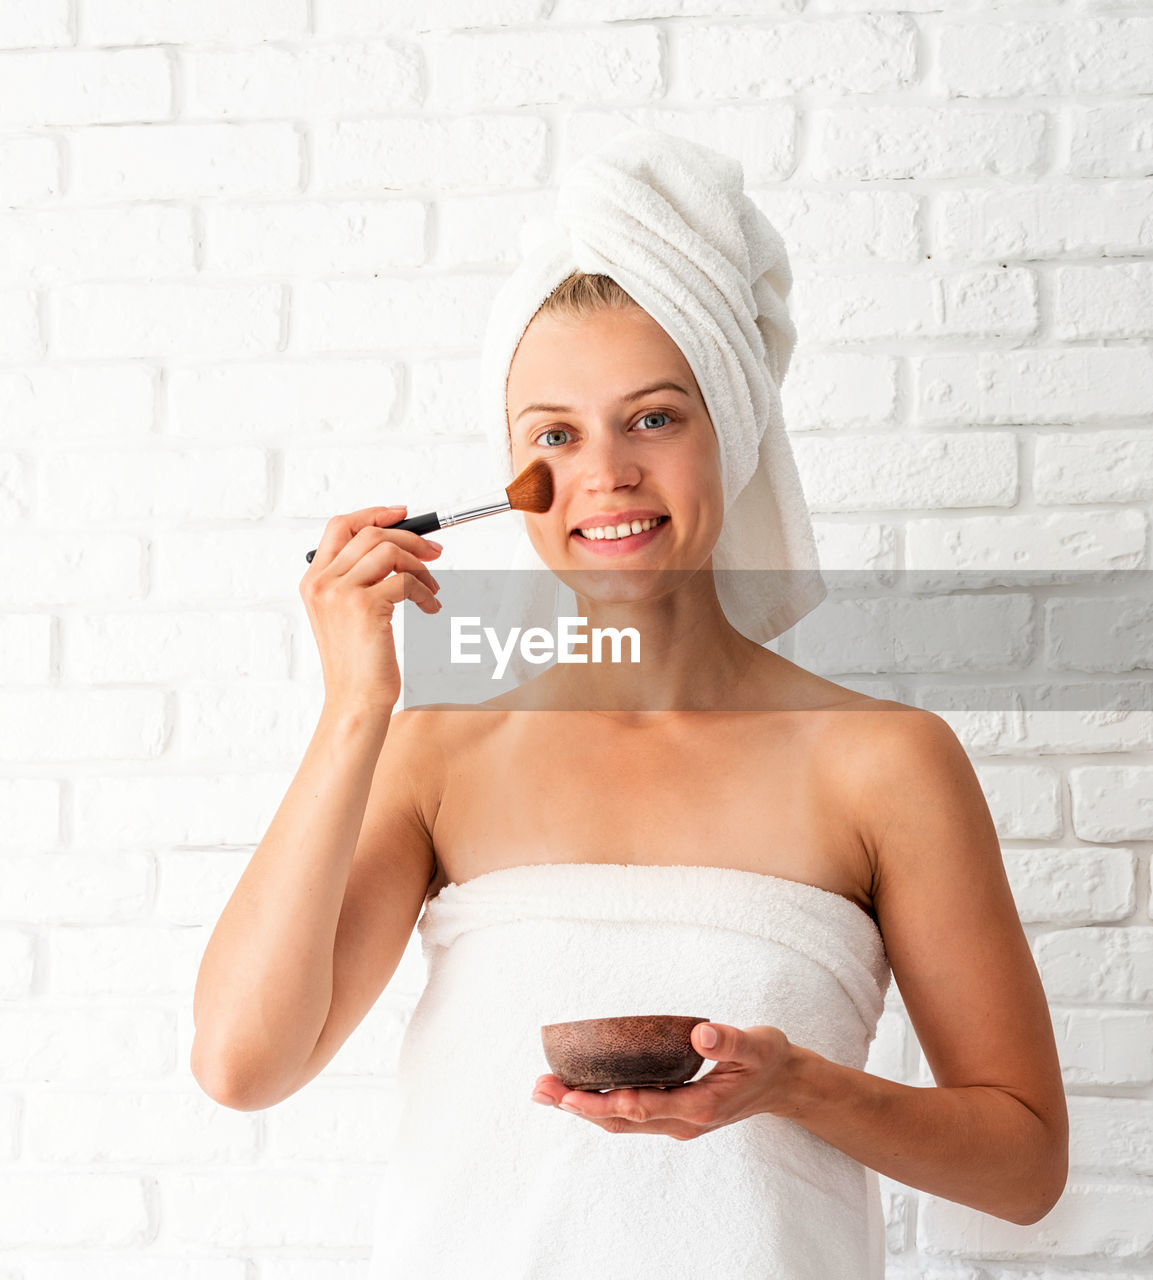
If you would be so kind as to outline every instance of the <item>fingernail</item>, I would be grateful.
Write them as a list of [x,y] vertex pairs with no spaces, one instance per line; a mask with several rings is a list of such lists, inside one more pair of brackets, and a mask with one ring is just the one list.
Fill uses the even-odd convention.
[[584,1115],[579,1109],[562,1102],[558,1104],[560,1109],[573,1114],[580,1115]]
[[718,1039],[717,1031],[713,1027],[705,1025],[701,1028],[699,1034],[700,1041],[704,1047],[708,1048],[715,1047]]
[[439,550],[443,550],[443,545],[436,541],[431,539],[425,539],[429,544]]
[[539,1092],[534,1092],[531,1097],[535,1102],[552,1105],[553,1101],[550,1095]]

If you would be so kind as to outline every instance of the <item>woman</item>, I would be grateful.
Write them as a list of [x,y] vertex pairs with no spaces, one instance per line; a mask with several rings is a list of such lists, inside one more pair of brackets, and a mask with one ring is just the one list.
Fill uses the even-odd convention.
[[[325,670],[325,711],[299,772],[209,942],[197,988],[196,1078],[220,1102],[246,1110],[270,1106],[302,1087],[326,1065],[388,984],[418,919],[431,972],[401,1048],[402,1115],[379,1202],[373,1276],[656,1276],[675,1263],[726,1277],[850,1280],[884,1274],[876,1174],[1024,1225],[1050,1212],[1066,1182],[1068,1118],[1046,1000],[1011,897],[989,811],[963,748],[939,716],[857,694],[795,666],[737,628],[718,594],[714,557],[733,507],[725,482],[724,433],[684,352],[660,323],[608,275],[576,272],[555,289],[519,337],[504,381],[508,456],[514,473],[545,457],[557,487],[549,512],[523,517],[536,556],[574,592],[589,627],[636,627],[641,638],[639,663],[558,664],[481,707],[422,706],[395,713],[401,683],[389,623],[401,598],[437,612],[433,542],[389,527],[404,511],[378,507],[330,521],[302,587]],[[571,1090],[538,1069],[542,1023],[634,1012],[710,1013],[705,1004],[735,1014],[696,1025],[692,1045],[712,1069],[679,1089]],[[891,968],[937,1085],[911,1088],[863,1071]]]

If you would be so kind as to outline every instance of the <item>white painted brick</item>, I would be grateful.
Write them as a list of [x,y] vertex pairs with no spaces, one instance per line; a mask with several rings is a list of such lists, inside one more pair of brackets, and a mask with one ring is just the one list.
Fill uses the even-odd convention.
[[214,926],[251,858],[254,848],[222,848],[217,846],[207,850],[165,849],[157,855],[158,872],[155,917],[177,926],[202,925]]
[[484,494],[476,479],[485,448],[481,442],[457,444],[450,453],[438,448],[435,439],[391,442],[337,451],[331,448],[285,451],[282,515],[320,520],[316,535],[323,534],[323,523],[338,514],[373,506],[405,502],[411,515],[464,502],[473,494],[478,501]]
[[323,701],[323,691],[301,685],[265,680],[236,684],[192,685],[181,692],[177,725],[171,745],[172,758],[209,764],[230,760],[262,765],[297,765],[317,724]]
[[1033,764],[1005,765],[977,765],[975,770],[999,837],[1003,839],[1049,839],[1059,837],[1063,831],[1060,775],[1055,769]]
[[1132,850],[1116,848],[1057,848],[1004,849],[1003,861],[1022,923],[1069,924],[1105,923],[1124,919],[1134,911],[1136,860]]
[[40,359],[42,349],[36,295],[31,291],[0,290],[0,361],[24,362]]
[[70,139],[73,166],[72,191],[76,198],[86,200],[176,199],[215,196],[251,196],[298,191],[301,179],[301,144],[298,132],[289,123],[181,124],[143,126],[129,125],[106,129],[77,131]]
[[[141,853],[11,853],[5,852],[4,875],[0,880],[0,917],[19,920],[25,924],[84,924],[139,919],[147,909],[152,897],[152,859]],[[42,843],[57,844],[54,834]],[[0,781],[0,799],[5,788]]]
[[1153,262],[1063,267],[1054,274],[1055,295],[1054,300],[1053,333],[1058,339],[1113,338],[1133,338],[1153,335]]
[[933,87],[952,97],[994,98],[1058,94],[1067,91],[1067,34],[1065,24],[1057,22],[1029,22],[999,23],[967,22],[942,24],[937,33],[936,77]]
[[[0,878],[0,896],[3,891],[15,850],[56,846],[59,842],[60,782],[45,778],[0,778],[0,812],[5,816],[0,831],[0,853],[5,854],[5,875]],[[12,918],[18,913],[0,910],[0,918]]]
[[150,1228],[144,1180],[140,1176],[124,1173],[71,1172],[58,1174],[21,1170],[17,1173],[0,1175],[0,1203],[4,1203],[4,1242],[6,1249],[29,1247],[58,1249],[72,1247],[98,1248],[136,1248],[145,1240]]
[[192,215],[188,210],[159,205],[145,205],[137,207],[12,213],[0,216],[0,283],[19,285],[70,283],[81,280],[191,275],[195,270]]
[[1072,84],[1079,94],[1148,93],[1150,88],[1149,68],[1153,61],[1153,18],[1148,15],[1093,15],[1069,25]]
[[726,137],[725,152],[741,164],[747,190],[755,183],[776,181],[790,175],[795,166],[796,109],[787,102],[754,100],[736,105],[695,103],[683,110],[659,105],[630,109],[627,116],[608,110],[583,110],[559,122],[560,144],[557,159],[558,170],[617,135],[639,124],[712,146],[720,135]]
[[397,190],[431,185],[440,190],[498,189],[541,182],[546,170],[546,123],[525,115],[467,115],[433,120],[410,117],[321,122],[314,128],[314,190],[325,191],[380,189]]
[[549,11],[549,18],[554,22],[620,21],[637,19],[699,16],[706,17],[787,14],[798,12],[804,5],[804,0],[677,0],[674,5],[665,0],[558,0]]
[[1153,838],[1153,768],[1136,764],[1131,766],[1117,765],[1097,765],[1071,768],[1068,775],[1072,806],[1072,825],[1078,837],[1087,840],[1111,841]]
[[1148,209],[1148,191],[1146,183],[1079,184],[1050,180],[1022,186],[942,190],[934,196],[938,211],[934,241],[936,258],[968,261],[984,258],[1042,259],[1068,254],[1094,256],[1139,253],[1153,248],[1153,220]]
[[85,1164],[96,1168],[107,1163],[152,1165],[156,1163],[238,1161],[252,1160],[256,1154],[257,1116],[221,1107],[198,1090],[55,1089],[30,1093],[26,1101],[26,1158],[36,1162]]
[[267,1113],[265,1155],[269,1160],[293,1166],[339,1160],[373,1163],[388,1155],[392,1145],[392,1130],[398,1118],[400,1099],[392,1087],[356,1090],[321,1085],[298,1092]]
[[421,434],[459,436],[461,431],[470,429],[476,421],[476,390],[480,376],[480,358],[411,361],[408,366],[408,412],[405,419]]
[[1059,596],[1045,601],[1046,661],[1050,669],[1139,673],[1153,668],[1153,600],[1149,599],[1148,570],[1142,570],[1139,581],[1130,592],[1118,596],[1078,598]]
[[908,87],[916,76],[916,44],[914,24],[904,15],[868,15],[826,19],[760,23],[680,25],[669,28],[670,54],[674,71],[670,88],[676,97],[693,100],[754,99],[812,90],[841,95],[894,91]]
[[1153,1037],[1153,1012],[1095,1007],[1052,1010],[1054,1029],[1066,1084],[1078,1086],[1101,1085],[1112,1087],[1146,1086],[1153,1082],[1153,1059],[1148,1050]]
[[[1148,679],[1127,682],[1114,678],[1103,688],[1100,681],[1092,687],[1099,706],[1074,713],[1067,709],[1084,701],[1082,681],[1067,690],[1058,682],[1052,682],[1055,700],[1060,709],[1056,711],[1040,710],[1024,714],[1014,728],[1018,752],[1053,754],[1149,751],[1153,745],[1153,723],[1148,712],[1127,710],[1133,703],[1147,703]],[[1116,691],[1112,697],[1106,696],[1109,689]]]
[[10,685],[46,683],[51,679],[51,645],[52,617],[46,614],[11,614],[0,617],[0,653],[4,656],[0,667],[0,685]]
[[321,1169],[304,1172],[285,1172],[267,1168],[250,1171],[224,1168],[201,1173],[168,1175],[160,1188],[160,1223],[156,1244],[165,1249],[202,1244],[205,1222],[212,1222],[214,1246],[245,1250],[299,1246],[330,1247],[335,1239],[345,1248],[370,1243],[377,1182],[358,1173],[343,1173]]
[[1030,335],[1037,326],[1036,288],[1031,272],[1025,269],[965,272],[946,277],[875,271],[867,273],[816,273],[798,268],[790,300],[798,329],[811,341],[844,342],[890,338],[943,337],[1018,338]]
[[0,525],[13,525],[28,518],[32,508],[29,464],[16,453],[0,453]]
[[97,849],[149,848],[159,844],[202,845],[223,842],[260,842],[291,780],[291,771],[268,772],[207,776],[144,774],[139,775],[79,776],[74,781],[74,824],[87,846]]
[[[355,36],[402,32],[407,36],[429,30],[448,29],[458,26],[471,27],[477,25],[478,12],[475,0],[438,0],[432,7],[424,0],[393,0],[387,5],[381,5],[378,0],[317,0],[317,33],[326,36]],[[552,15],[548,0],[485,0],[483,22],[486,27],[529,24]]]
[[390,421],[400,389],[396,367],[382,360],[365,358],[225,364],[217,366],[172,369],[168,377],[169,427],[173,433],[206,437],[300,438],[312,434],[333,438],[373,436]]
[[59,194],[61,189],[59,147],[54,137],[20,137],[0,138],[0,208],[6,208],[37,204]]
[[0,926],[0,1000],[26,1000],[31,996],[36,964],[36,942],[32,933],[5,926]]
[[252,677],[271,679],[288,676],[290,621],[280,613],[249,610],[243,612],[91,613],[61,619],[63,679],[81,684],[162,682],[166,683]]
[[1070,1126],[1070,1164],[1072,1168],[1119,1172],[1142,1176],[1153,1174],[1153,1100],[1132,1098],[1071,1096],[1067,1097]]
[[[14,1094],[0,1094],[0,1155],[8,1164],[16,1159],[23,1100]],[[7,1280],[21,1280],[15,1271],[0,1269],[0,1276]]]
[[911,262],[920,259],[920,237],[917,223],[919,199],[913,194],[890,190],[831,190],[789,187],[751,193],[753,200],[782,235],[792,262],[838,263],[865,260],[885,262]]
[[812,117],[814,140],[811,175],[822,181],[971,178],[980,175],[1019,178],[1036,174],[1042,165],[1045,118],[1041,112],[905,104],[898,106],[876,106],[813,110]]
[[963,423],[1007,424],[1095,422],[1153,412],[1153,348],[1120,347],[1071,349],[1043,348],[929,356],[913,363],[919,384],[918,415],[924,425]]
[[897,382],[897,361],[884,356],[821,351],[808,354],[795,352],[781,390],[784,419],[790,429],[837,428],[885,424],[892,421],[896,410]]
[[271,1255],[261,1260],[260,1280],[363,1280],[365,1262],[354,1260],[319,1259],[314,1255],[300,1261],[277,1255]]
[[6,724],[10,732],[0,738],[0,760],[13,762],[48,761],[56,762],[154,758],[162,752],[169,731],[163,693],[143,690],[98,690],[54,689],[0,690],[0,723]]
[[265,273],[292,277],[310,273],[360,271],[377,272],[392,267],[415,267],[425,260],[425,208],[419,201],[277,203],[250,207],[227,205],[206,209],[205,269],[244,276]]
[[47,993],[56,999],[89,998],[93,1003],[105,997],[128,998],[167,995],[185,996],[195,985],[198,969],[210,936],[210,929],[176,929],[133,922],[125,925],[56,928],[46,938]]
[[1071,127],[1069,146],[1068,171],[1072,176],[1093,177],[1141,178],[1153,173],[1153,131],[1150,127],[1148,98],[1140,98],[1130,102],[1118,102],[1089,106],[1074,105],[1070,107]]
[[61,288],[54,294],[52,341],[55,354],[66,358],[174,356],[180,359],[270,353],[277,349],[280,337],[281,286],[259,285],[136,283],[75,285]]
[[945,523],[939,520],[910,520],[906,527],[906,567],[915,570],[968,570],[1003,569],[1011,571],[1008,582],[1019,582],[1018,571],[1030,573],[1056,569],[1087,570],[1142,566],[1148,529],[1147,519],[1140,511],[1130,511],[1047,513],[963,518]]
[[1012,505],[1017,496],[1017,441],[1005,433],[913,435],[902,433],[872,433],[855,438],[796,437],[792,442],[808,505],[815,511],[927,508]]
[[[171,1072],[175,1064],[174,1046],[175,1018],[169,1009],[140,1006],[115,1005],[93,1010],[89,1005],[53,1009],[40,1005],[0,1010],[0,1081],[52,1084],[58,1082],[90,1083],[94,1079],[105,1081],[148,1078]],[[0,1189],[0,1200],[9,1212],[13,1203],[10,1194]],[[58,1237],[52,1242],[58,1246],[66,1242]],[[14,1241],[6,1235],[6,1245],[10,1248]]]
[[[1039,1222],[1027,1228],[940,1197],[922,1194],[918,1204],[917,1249],[935,1256],[1031,1260],[1049,1256],[1060,1262],[1077,1259],[1091,1261],[1095,1255],[1117,1261],[1147,1257],[1153,1242],[1153,1187],[1103,1183],[1083,1184],[1070,1179],[1058,1204]],[[1074,1275],[1063,1268],[1060,1272],[1045,1270],[1044,1277]]]
[[448,196],[436,201],[435,265],[440,269],[463,268],[500,264],[512,269],[522,260],[521,237],[528,222],[552,217],[556,193],[548,189],[531,192],[514,191]]
[[[179,1257],[150,1249],[137,1257],[123,1252],[101,1256],[89,1254],[79,1258],[53,1257],[46,1255],[33,1256],[25,1263],[21,1280],[249,1280],[248,1264],[244,1258],[215,1258],[207,1256],[189,1256],[188,1249]],[[322,1280],[318,1273],[314,1280]]]
[[[882,522],[866,522],[852,521],[838,522],[815,520],[813,524],[821,570],[835,572],[842,570],[857,572],[861,570],[890,571],[897,567],[897,544],[893,526]],[[831,587],[837,586],[837,577],[826,574],[826,579]]]
[[419,57],[411,47],[379,41],[371,43],[306,45],[294,48],[260,47],[207,51],[186,50],[181,57],[187,80],[186,115],[191,118],[323,117],[350,114],[383,114],[416,110],[422,101]]
[[222,0],[200,0],[191,6],[179,0],[100,0],[83,8],[82,35],[87,42],[106,45],[203,43],[216,42],[243,44],[303,37],[308,31],[308,0],[251,0],[239,7]]
[[269,501],[266,453],[258,448],[219,448],[180,450],[157,447],[128,450],[46,450],[38,455],[38,518],[57,527],[163,520],[255,519],[267,513]]
[[17,371],[0,371],[0,421],[19,422],[22,442],[29,443],[41,438],[55,441],[81,439],[129,438],[147,433],[152,427],[154,394],[152,373],[138,365],[120,366],[33,366]]
[[487,275],[446,275],[413,278],[302,280],[293,287],[290,348],[294,353],[326,351],[369,351],[478,345],[482,340],[485,323],[500,280]]
[[[1081,928],[1043,934],[1034,941],[1034,954],[1049,1000],[1074,1001],[1097,1005],[1102,1003],[1121,1004],[1153,1003],[1153,926],[1124,928]],[[1153,1164],[1153,1145],[1149,1143],[1149,1158]],[[1153,1111],[1153,1102],[1147,1105]]]
[[171,607],[233,606],[245,609],[270,603],[300,606],[299,583],[309,566],[304,557],[323,527],[273,528],[255,525],[247,529],[221,530],[165,529],[158,531],[153,541],[153,577],[150,595],[156,602]]
[[143,596],[143,548],[139,537],[126,534],[86,533],[82,539],[73,534],[57,534],[40,530],[16,530],[5,533],[6,565],[0,585],[0,604],[6,607],[34,608],[52,604],[81,605],[97,602],[104,606],[114,599],[136,600]]
[[989,595],[984,597],[909,599],[844,598],[827,600],[809,626],[799,622],[795,653],[799,662],[810,669],[871,673],[968,671],[1022,666],[1028,659],[1032,645],[1027,632],[1028,604],[1022,597]]
[[0,54],[0,127],[12,128],[86,125],[163,120],[171,115],[172,94],[170,65],[161,50],[123,50],[109,51],[63,50],[47,52],[15,52]]
[[1140,427],[1133,431],[1105,431],[1039,434],[1034,445],[1033,489],[1037,503],[1144,502],[1153,494],[1153,443],[1146,428]]
[[37,4],[6,4],[0,8],[0,48],[8,49],[61,46],[71,44],[68,0],[38,0]]
[[424,43],[429,85],[427,106],[435,112],[459,112],[573,102],[635,102],[660,97],[663,87],[660,38],[655,27],[625,26],[614,28],[562,27],[552,31],[504,33],[468,33],[432,35]]

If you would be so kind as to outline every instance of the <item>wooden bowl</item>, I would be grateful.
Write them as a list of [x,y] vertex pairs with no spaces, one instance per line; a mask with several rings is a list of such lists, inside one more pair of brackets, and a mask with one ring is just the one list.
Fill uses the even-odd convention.
[[656,1014],[586,1019],[541,1026],[541,1037],[545,1056],[551,1070],[569,1089],[593,1090],[650,1087],[674,1087],[688,1082],[705,1060],[691,1045],[691,1028],[710,1018]]

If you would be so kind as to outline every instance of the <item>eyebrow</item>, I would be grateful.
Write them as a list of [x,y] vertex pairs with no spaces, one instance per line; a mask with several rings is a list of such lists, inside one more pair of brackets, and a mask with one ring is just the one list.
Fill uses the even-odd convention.
[[[675,382],[664,380],[636,390],[621,397],[621,403],[629,403],[661,390],[671,390],[679,393],[687,398],[691,398],[689,391]],[[567,413],[572,411],[572,407],[555,404],[538,402],[525,406],[516,416],[516,422],[526,414],[534,411]]]

